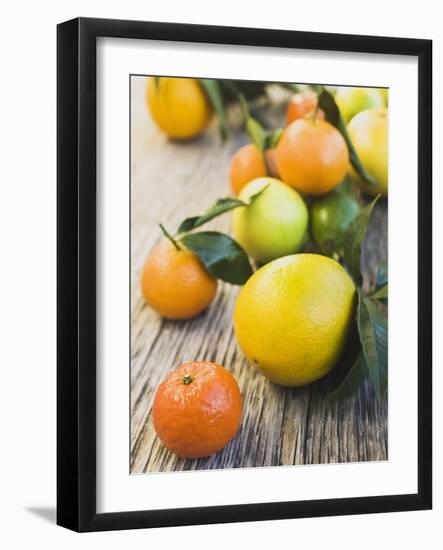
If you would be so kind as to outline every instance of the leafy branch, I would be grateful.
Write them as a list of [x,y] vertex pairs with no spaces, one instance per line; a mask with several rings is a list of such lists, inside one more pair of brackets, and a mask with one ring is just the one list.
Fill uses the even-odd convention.
[[174,237],[160,223],[160,228],[164,234],[174,245],[178,250],[182,246],[196,254],[207,270],[214,276],[226,282],[233,284],[244,284],[253,273],[247,254],[239,244],[231,237],[222,233],[214,231],[206,231],[190,233],[195,229],[223,214],[238,207],[246,207],[250,205],[267,189],[267,185],[250,197],[248,201],[243,201],[239,199],[228,197],[219,199],[215,204],[199,215],[187,218],[181,222]]

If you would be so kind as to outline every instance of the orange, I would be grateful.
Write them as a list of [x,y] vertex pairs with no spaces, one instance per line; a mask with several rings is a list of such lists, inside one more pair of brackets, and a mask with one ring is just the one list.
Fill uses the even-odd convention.
[[265,155],[266,165],[269,173],[268,175],[274,178],[279,179],[281,179],[280,178],[277,165],[276,156],[276,151],[274,147],[273,149],[269,149],[265,150],[264,155]]
[[168,136],[173,139],[184,140],[193,138],[201,134],[209,125],[212,115],[212,110],[207,97],[198,80],[186,78],[158,78],[150,77],[148,81],[146,91],[147,103],[152,117],[159,128]]
[[240,425],[242,413],[242,398],[236,379],[222,366],[208,361],[194,361],[185,363],[174,369],[158,388],[153,403],[153,421],[155,430],[163,445],[172,452],[183,458],[196,458],[209,456],[223,448],[236,434]]
[[299,191],[311,195],[322,195],[337,187],[343,180],[347,172],[349,161],[349,155],[346,143],[340,132],[328,122],[323,120],[298,119],[287,127],[284,131],[276,149],[276,157],[281,179]]
[[217,290],[217,280],[209,274],[195,254],[183,248],[177,249],[171,241],[165,239],[153,249],[144,266],[141,276],[141,289],[147,304],[163,317],[169,319],[186,319],[196,316],[208,306],[214,298]]
[[234,155],[231,160],[230,169],[230,181],[232,190],[235,195],[238,195],[243,187],[250,181],[256,178],[266,176],[267,172],[266,166],[263,158],[256,146],[251,143],[240,148]]
[[[289,101],[286,116],[286,121],[287,125],[296,120],[313,114],[317,106],[318,98],[317,94],[311,90],[305,90],[305,91],[294,94]],[[324,119],[326,114],[320,109],[316,113],[316,118],[320,119]]]

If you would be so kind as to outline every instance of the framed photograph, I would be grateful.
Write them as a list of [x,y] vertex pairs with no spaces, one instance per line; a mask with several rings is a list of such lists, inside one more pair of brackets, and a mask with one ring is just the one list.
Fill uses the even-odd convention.
[[432,44],[429,40],[79,18],[58,25],[58,398],[58,524],[77,531],[91,531],[430,509],[432,505],[432,207]]

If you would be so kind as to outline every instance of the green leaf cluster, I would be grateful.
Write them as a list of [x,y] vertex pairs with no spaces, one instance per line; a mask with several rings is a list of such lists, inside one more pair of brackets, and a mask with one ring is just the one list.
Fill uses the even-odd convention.
[[355,320],[357,327],[360,345],[354,361],[330,397],[337,399],[344,399],[354,394],[368,376],[373,386],[377,400],[381,402],[386,394],[388,378],[388,343],[387,313],[384,304],[388,297],[388,284],[386,279],[374,292],[365,295],[362,289],[363,278],[361,271],[361,263],[362,247],[369,223],[371,214],[379,197],[376,197],[371,203],[361,210],[351,223],[345,234],[345,251],[344,260],[357,286],[358,301]]

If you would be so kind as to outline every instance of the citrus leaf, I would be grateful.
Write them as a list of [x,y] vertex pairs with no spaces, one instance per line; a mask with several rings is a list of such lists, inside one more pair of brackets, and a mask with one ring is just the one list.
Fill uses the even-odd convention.
[[271,131],[266,134],[266,144],[265,148],[268,149],[273,149],[277,146],[280,139],[283,133],[284,128],[278,128],[272,131]]
[[360,285],[362,281],[361,266],[361,257],[362,245],[368,226],[372,211],[380,195],[379,194],[376,198],[359,212],[356,217],[352,220],[345,233],[344,240],[344,259],[351,272],[356,283]]
[[192,233],[184,236],[180,239],[187,249],[195,253],[208,271],[217,278],[232,284],[244,284],[253,272],[247,256],[245,252],[237,242],[230,237],[222,233],[211,231],[206,232]]
[[263,128],[257,120],[250,116],[246,119],[246,130],[251,140],[255,145],[262,155],[264,152],[267,138],[265,130]]
[[380,403],[387,389],[387,360],[388,356],[387,335],[387,321],[385,317],[371,300],[362,296],[359,290],[358,295],[359,296],[357,318],[359,335],[365,360],[368,370],[378,400]]
[[318,96],[318,107],[324,111],[327,121],[337,128],[344,138],[348,148],[350,161],[355,171],[363,181],[371,185],[378,183],[369,174],[365,169],[359,158],[348,133],[346,126],[339,109],[332,94],[322,86]]
[[240,105],[245,122],[245,129],[251,141],[257,148],[263,156],[267,141],[267,135],[265,130],[258,121],[251,116],[249,106],[244,96],[240,92],[239,97]]
[[368,371],[363,354],[360,353],[345,377],[335,390],[329,395],[330,398],[340,400],[350,397],[358,391],[365,379],[368,373]]
[[373,293],[370,296],[371,299],[383,300],[388,298],[388,284],[385,285],[381,287]]
[[220,215],[224,213],[240,206],[245,206],[248,204],[239,199],[229,197],[218,199],[216,203],[208,209],[201,215],[187,218],[181,223],[177,231],[178,233],[182,233],[190,231],[202,225]]
[[222,141],[226,139],[229,133],[229,127],[225,110],[223,97],[218,81],[209,79],[200,79],[200,82],[203,87],[212,106],[218,118],[220,134],[222,138]]
[[254,202],[265,190],[269,186],[266,185],[256,193],[252,195],[246,202],[236,198],[229,197],[218,199],[216,203],[208,209],[201,215],[187,218],[181,223],[177,231],[178,234],[191,231],[196,228],[201,226],[211,220],[231,210],[239,207],[248,206]]

